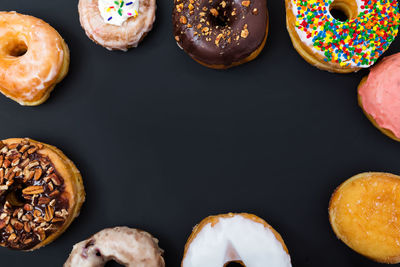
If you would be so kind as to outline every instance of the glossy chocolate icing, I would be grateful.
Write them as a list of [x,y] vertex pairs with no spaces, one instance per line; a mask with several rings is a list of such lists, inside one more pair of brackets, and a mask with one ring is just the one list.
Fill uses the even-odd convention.
[[262,45],[266,37],[268,24],[268,16],[266,0],[174,0],[175,4],[173,14],[174,36],[179,46],[194,59],[208,65],[223,65],[228,66],[241,61],[249,56]]

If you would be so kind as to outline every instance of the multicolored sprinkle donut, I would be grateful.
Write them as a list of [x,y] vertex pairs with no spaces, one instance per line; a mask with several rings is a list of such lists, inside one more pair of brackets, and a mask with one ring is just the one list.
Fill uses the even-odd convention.
[[[380,56],[385,52],[397,35],[400,21],[400,15],[397,0],[286,0],[287,22],[287,27],[295,47],[304,58],[311,63],[322,69],[337,72],[351,72],[359,70],[361,68],[367,68],[375,63]],[[331,13],[332,8],[344,12],[349,20],[343,21],[334,18]]]

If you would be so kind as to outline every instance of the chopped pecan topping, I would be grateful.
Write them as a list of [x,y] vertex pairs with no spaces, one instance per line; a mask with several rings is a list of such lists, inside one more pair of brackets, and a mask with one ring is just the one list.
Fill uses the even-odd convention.
[[33,247],[57,230],[65,221],[68,215],[68,203],[61,199],[61,193],[65,190],[64,185],[64,181],[57,171],[54,167],[50,159],[40,154],[43,145],[31,143],[27,138],[18,143],[7,145],[0,141],[0,197],[0,240],[0,245],[13,248],[26,250]]

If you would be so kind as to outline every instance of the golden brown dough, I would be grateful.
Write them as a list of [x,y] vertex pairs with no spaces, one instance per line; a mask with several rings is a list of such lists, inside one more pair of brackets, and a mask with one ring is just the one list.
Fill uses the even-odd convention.
[[85,193],[80,173],[73,163],[56,147],[25,138],[13,138],[0,141],[0,242],[1,246],[19,250],[35,250],[50,243],[65,231],[71,223],[79,214],[80,209],[85,199]]
[[400,262],[400,222],[398,216],[400,209],[400,177],[389,173],[371,172],[369,173],[361,173],[351,178],[338,187],[332,196],[329,207],[329,211],[330,221],[333,229],[338,238],[355,251],[377,262],[394,264]]

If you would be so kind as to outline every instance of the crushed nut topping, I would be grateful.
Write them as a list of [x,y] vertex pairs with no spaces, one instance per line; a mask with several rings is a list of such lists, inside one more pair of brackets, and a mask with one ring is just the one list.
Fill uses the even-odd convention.
[[0,141],[0,245],[6,247],[23,250],[29,250],[45,239],[63,225],[68,215],[68,201],[61,198],[60,193],[64,191],[64,182],[61,176],[57,172],[50,160],[46,157],[40,154],[43,145],[30,142],[27,138],[19,143],[6,145]]
[[[221,1],[211,0],[206,1],[198,0],[175,0],[175,7],[177,14],[178,12],[177,23],[181,25],[181,29],[180,34],[184,34],[185,31],[191,31],[194,38],[202,38],[208,42],[215,44],[216,47],[223,49],[227,46],[232,45],[239,45],[241,41],[249,36],[250,32],[248,28],[239,28],[232,26],[237,22],[244,19],[248,16],[258,15],[257,7],[250,9],[252,5],[252,0],[225,0]],[[183,40],[179,33],[175,35],[175,40],[180,43]],[[243,11],[244,9],[249,11]]]

